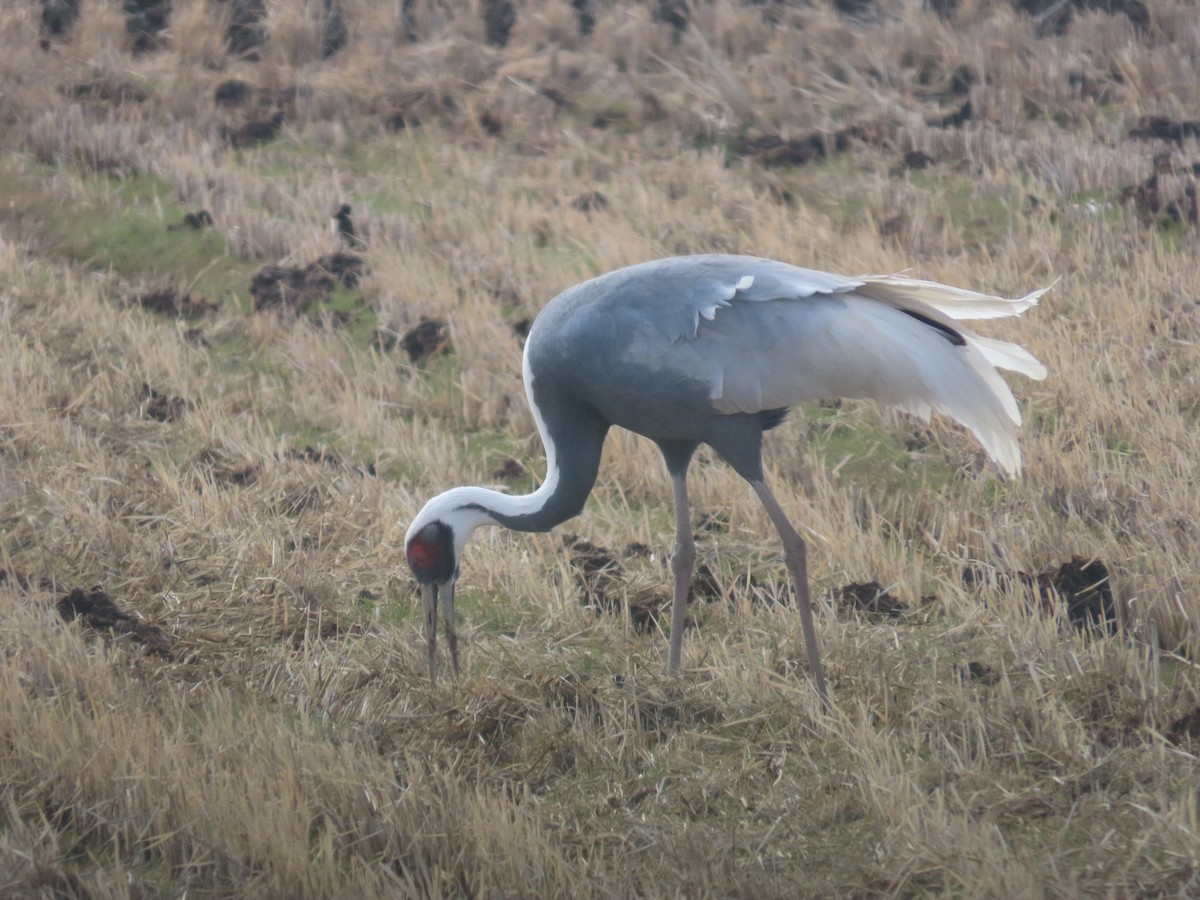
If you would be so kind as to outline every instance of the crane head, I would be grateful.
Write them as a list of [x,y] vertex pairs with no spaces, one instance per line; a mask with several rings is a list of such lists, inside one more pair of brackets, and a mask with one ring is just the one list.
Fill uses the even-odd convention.
[[441,494],[428,501],[410,525],[405,538],[407,561],[420,587],[426,619],[426,631],[431,682],[435,680],[436,665],[435,661],[437,610],[440,603],[456,678],[458,673],[457,642],[454,618],[454,591],[459,572],[459,561],[466,543],[475,528],[495,521],[487,512],[480,499],[492,493],[480,488],[461,487]]
[[441,521],[436,520],[427,524],[414,534],[409,536],[406,546],[406,557],[413,574],[422,585],[444,583],[452,579],[457,569],[456,556],[452,528]]
[[425,616],[428,660],[431,684],[436,681],[436,635],[439,595],[446,623],[447,637],[450,645],[455,677],[458,673],[457,645],[454,618],[454,587],[458,569],[452,528],[438,519],[424,525],[409,535],[406,545],[406,558],[420,586]]

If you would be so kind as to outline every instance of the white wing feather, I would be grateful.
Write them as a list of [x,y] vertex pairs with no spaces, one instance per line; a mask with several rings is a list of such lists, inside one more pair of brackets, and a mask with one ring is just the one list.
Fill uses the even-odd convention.
[[1003,298],[933,282],[892,275],[888,276],[863,276],[858,292],[900,307],[913,302],[925,304],[956,320],[978,320],[1018,315],[1036,304],[1049,287],[1038,290],[1019,298]]
[[[978,336],[953,321],[1015,315],[1036,304],[1044,290],[1012,300],[915,279],[888,276],[857,279],[826,294],[745,304],[732,303],[701,329],[698,342],[705,345],[714,406],[722,412],[748,412],[788,405],[805,400],[836,396],[883,401],[927,420],[933,411],[949,416],[971,431],[1002,469],[1013,476],[1022,468],[1016,426],[1022,422],[1017,402],[997,366],[1041,380],[1047,369],[1020,345]],[[966,340],[964,347],[905,310],[941,324]],[[751,348],[748,353],[729,353],[736,347]]]

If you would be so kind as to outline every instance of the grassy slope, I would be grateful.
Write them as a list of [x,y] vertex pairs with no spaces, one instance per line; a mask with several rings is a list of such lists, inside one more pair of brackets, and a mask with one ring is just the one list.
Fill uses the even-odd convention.
[[[487,48],[475,14],[446,19],[422,4],[418,44],[402,43],[391,11],[347,1],[348,48],[322,64],[302,5],[279,4],[261,63],[231,62],[220,53],[215,7],[177,4],[173,50],[132,60],[112,9],[88,5],[72,40],[39,52],[33,8],[14,14],[4,33],[5,134],[0,154],[0,634],[0,892],[104,896],[301,895],[749,896],[1190,894],[1197,890],[1198,559],[1195,426],[1200,400],[1194,229],[1152,227],[1119,200],[1161,148],[1122,139],[1144,111],[1196,117],[1200,32],[1185,4],[1156,1],[1146,35],[1118,16],[1080,15],[1065,36],[1040,39],[1003,4],[974,4],[948,24],[906,2],[858,24],[816,7],[770,23],[732,3],[704,4],[680,43],[641,6],[603,6],[595,36],[580,40],[567,3],[523,3],[510,47]],[[768,441],[783,504],[810,532],[822,638],[838,709],[823,715],[810,689],[795,612],[737,587],[745,572],[779,595],[778,547],[749,490],[719,464],[694,470],[694,505],[729,521],[699,543],[726,597],[693,607],[682,680],[664,678],[665,638],[580,607],[562,536],[477,535],[460,581],[463,683],[428,687],[416,598],[401,559],[402,530],[426,496],[453,484],[484,481],[510,455],[541,474],[512,324],[582,277],[655,255],[744,251],[841,271],[899,271],[1010,294],[1061,279],[1035,312],[985,330],[1023,342],[1051,368],[1046,383],[1013,382],[1025,410],[1026,478],[1002,484],[961,432],[858,404],[800,409]],[[645,441],[614,434],[588,512],[568,529],[612,549],[643,541],[654,559],[622,560],[628,598],[666,597],[672,524],[662,464]],[[355,325],[250,314],[248,280],[264,263],[304,263],[334,249],[327,216],[341,201],[353,202],[371,272],[357,293],[336,298]],[[1126,634],[1094,641],[1027,607],[1020,589],[999,584],[968,594],[958,576],[965,564],[1038,572],[1076,555],[1101,557],[1111,567]],[[735,153],[742,136],[883,122],[882,138],[808,166],[773,168]],[[170,655],[61,624],[52,602],[69,588],[95,585],[170,637]],[[277,140],[234,152],[219,136],[243,114],[213,108],[213,87],[232,76],[270,90],[299,85]],[[455,353],[419,364],[370,344],[375,326],[402,333],[425,315],[447,320]],[[898,621],[862,618],[832,600],[840,585],[874,579],[912,608]],[[137,309],[135,296],[169,284],[218,304],[199,320],[177,321]],[[962,101],[950,84],[965,66],[976,118],[958,130],[924,124]],[[79,83],[138,86],[145,100],[119,102],[70,90]],[[189,404],[173,422],[153,419],[143,384]],[[199,206],[214,213],[215,231],[167,230]],[[897,166],[910,148],[936,160],[920,173]],[[396,133],[382,119],[397,108],[422,124]],[[593,190],[608,203],[588,211],[571,202]]]

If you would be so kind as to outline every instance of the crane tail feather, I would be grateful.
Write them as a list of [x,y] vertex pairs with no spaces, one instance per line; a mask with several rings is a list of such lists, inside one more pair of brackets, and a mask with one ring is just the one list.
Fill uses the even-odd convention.
[[983,337],[973,334],[964,335],[969,342],[978,348],[988,362],[996,367],[1017,372],[1034,380],[1043,380],[1047,374],[1047,368],[1027,350],[1016,344]]
[[1012,391],[996,369],[1015,371],[1037,381],[1047,377],[1046,367],[1021,345],[981,336],[952,323],[959,320],[986,319],[1017,315],[1036,304],[1049,287],[1012,299],[993,296],[942,284],[897,276],[867,277],[857,293],[906,311],[918,313],[958,331],[966,341],[965,362],[975,377],[962,379],[944,371],[934,378],[927,370],[918,410],[903,401],[895,404],[928,418],[929,407],[949,416],[971,431],[998,465],[1011,477],[1021,473],[1021,459],[1016,430],[1022,419]]
[[1036,305],[1041,297],[1050,287],[1043,288],[1019,298],[1004,298],[933,282],[893,275],[885,276],[864,276],[857,293],[901,307],[915,302],[926,305],[955,320],[976,320],[1015,316]]

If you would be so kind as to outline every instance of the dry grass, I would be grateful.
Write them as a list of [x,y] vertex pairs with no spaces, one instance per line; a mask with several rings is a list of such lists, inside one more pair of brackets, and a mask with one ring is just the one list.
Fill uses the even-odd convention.
[[[272,3],[260,61],[230,60],[221,48],[226,4],[179,0],[167,50],[131,57],[117,6],[88,3],[71,36],[38,50],[38,8],[9,10],[0,42],[0,570],[0,894],[18,896],[911,896],[1193,896],[1200,888],[1200,547],[1196,428],[1200,410],[1200,231],[1190,222],[1155,222],[1121,197],[1169,150],[1178,172],[1200,159],[1200,146],[1127,140],[1141,115],[1200,120],[1200,25],[1184,0],[1147,0],[1147,29],[1124,16],[1077,10],[1065,35],[1041,37],[1008,3],[964,0],[946,21],[914,2],[879,0],[856,21],[820,5],[692,3],[692,25],[677,37],[652,4],[597,3],[595,34],[582,38],[567,0],[521,2],[508,47],[489,46],[475,6],[422,1],[406,24],[397,5],[344,0],[347,47],[322,61],[320,2]],[[517,322],[581,278],[658,255],[742,251],[850,273],[899,271],[1010,294],[1059,280],[1037,311],[988,331],[1026,344],[1051,370],[1047,382],[1014,384],[1026,414],[1024,479],[1002,483],[966,435],[861,404],[801,408],[768,442],[783,506],[809,533],[822,639],[837,709],[823,714],[809,682],[776,542],[749,489],[720,464],[694,469],[694,505],[720,519],[699,543],[721,597],[693,604],[681,681],[665,678],[665,636],[584,607],[563,535],[477,534],[460,580],[464,681],[430,690],[401,537],[424,499],[453,484],[489,482],[510,456],[540,475],[540,451],[522,392]],[[670,487],[651,444],[616,433],[588,510],[569,530],[613,552],[622,570],[605,588],[642,605],[669,596]],[[249,279],[265,264],[303,265],[337,249],[328,216],[350,201],[370,274],[303,317],[250,312]],[[1017,573],[1043,573],[1076,556],[1103,560],[1110,570],[1120,633],[1089,635],[1033,601]],[[61,620],[54,601],[97,583],[127,612],[166,635],[162,646]],[[452,352],[415,362],[373,333],[402,335],[425,315],[447,322]],[[898,619],[852,611],[835,599],[844,584],[876,581],[909,607]],[[150,290],[184,289],[218,308],[180,320],[142,310],[136,298]],[[284,119],[272,141],[232,148],[231,131],[279,112]],[[828,157],[779,166],[776,154],[819,129]],[[252,85],[245,107],[216,107],[214,89],[232,77]],[[200,207],[213,213],[213,231],[167,228]],[[936,123],[970,99],[972,116],[955,127]],[[961,579],[967,565],[988,575],[975,590]],[[926,153],[927,168],[905,168],[906,151]]]

